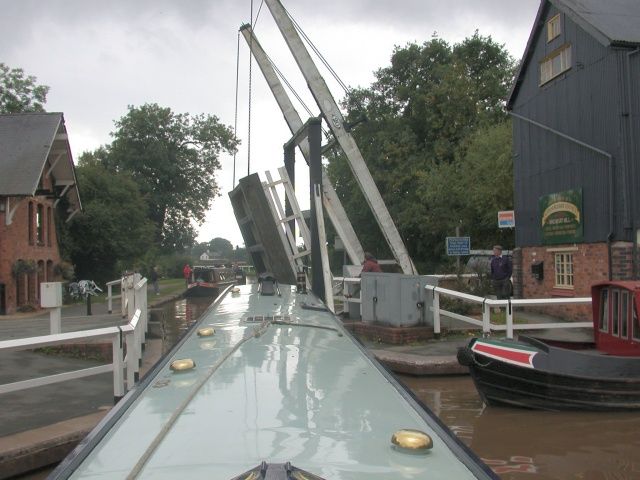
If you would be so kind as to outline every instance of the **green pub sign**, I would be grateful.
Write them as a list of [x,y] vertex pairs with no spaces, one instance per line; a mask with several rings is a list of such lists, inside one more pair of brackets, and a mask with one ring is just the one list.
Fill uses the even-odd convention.
[[553,244],[574,243],[583,241],[582,189],[576,189],[547,195],[540,197],[539,201],[540,221],[543,244]]

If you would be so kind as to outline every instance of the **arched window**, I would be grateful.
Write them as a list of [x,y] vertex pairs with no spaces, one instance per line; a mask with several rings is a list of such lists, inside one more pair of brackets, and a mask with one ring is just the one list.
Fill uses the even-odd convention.
[[37,232],[37,241],[38,245],[44,245],[44,234],[45,230],[44,225],[44,208],[42,204],[38,204],[37,209],[37,216],[36,220]]
[[33,203],[29,201],[28,208],[28,241],[30,245],[34,245],[34,233],[33,229],[34,223],[34,218]]
[[45,263],[43,260],[39,260],[37,264],[37,268],[36,275],[37,273],[36,289],[35,293],[36,295],[36,299],[40,300],[40,295],[41,283],[46,281],[45,278]]
[[54,273],[53,261],[52,260],[48,260],[46,264],[46,282],[50,282],[54,281],[55,274]]
[[50,206],[47,209],[47,220],[46,218],[47,227],[46,225],[47,231],[47,244],[48,246],[52,246],[52,210]]

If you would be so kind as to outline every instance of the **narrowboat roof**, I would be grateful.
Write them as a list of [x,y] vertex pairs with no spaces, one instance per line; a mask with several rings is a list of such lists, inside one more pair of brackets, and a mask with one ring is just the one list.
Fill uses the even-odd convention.
[[596,292],[595,291],[605,287],[614,287],[623,289],[631,291],[636,291],[640,290],[640,281],[632,281],[612,280],[614,281],[609,281],[597,283],[592,285],[592,292]]
[[[424,409],[350,336],[337,318],[325,310],[313,294],[296,294],[294,287],[280,286],[281,296],[261,296],[256,285],[240,286],[240,294],[223,293],[160,365],[116,406],[117,411],[107,418],[54,473],[54,478],[85,478],[100,479],[131,478],[232,479],[258,466],[262,461],[275,464],[290,462],[296,467],[325,479],[454,478],[498,478],[432,414]],[[432,437],[435,446],[425,454],[410,454],[395,449],[389,440],[395,431],[408,428],[423,431]],[[169,369],[172,360],[191,358],[197,367],[179,373]],[[215,329],[213,337],[198,336],[197,331],[209,326]]]

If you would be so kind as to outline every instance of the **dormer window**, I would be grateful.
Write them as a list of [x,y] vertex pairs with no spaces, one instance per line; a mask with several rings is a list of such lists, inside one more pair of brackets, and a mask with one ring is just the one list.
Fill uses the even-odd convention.
[[560,14],[558,14],[553,17],[547,22],[547,41],[550,42],[561,34]]
[[540,62],[540,85],[544,84],[571,68],[571,45],[565,44]]

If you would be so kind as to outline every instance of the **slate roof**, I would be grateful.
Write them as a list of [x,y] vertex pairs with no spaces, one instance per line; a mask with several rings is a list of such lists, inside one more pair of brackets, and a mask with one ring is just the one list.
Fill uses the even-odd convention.
[[613,45],[640,45],[640,0],[550,0],[552,4],[569,16],[589,33],[606,46]]
[[74,209],[81,208],[72,156],[66,134],[63,113],[20,113],[0,115],[0,196],[35,196],[42,173],[52,167],[52,174],[60,191],[67,185],[72,185],[67,190],[67,197]]
[[521,82],[521,78],[529,63],[533,54],[535,40],[546,26],[542,20],[546,15],[550,6],[553,5],[605,46],[618,46],[631,47],[640,46],[640,0],[541,0],[529,39],[507,102],[507,109],[511,110]]

